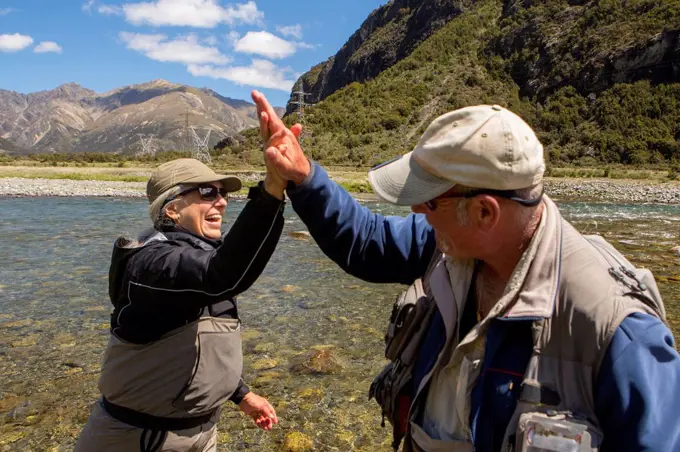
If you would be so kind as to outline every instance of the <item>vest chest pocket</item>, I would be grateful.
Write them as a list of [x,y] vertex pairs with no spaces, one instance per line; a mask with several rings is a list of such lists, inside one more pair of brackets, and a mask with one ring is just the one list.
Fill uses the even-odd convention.
[[[394,304],[385,338],[386,347],[385,352],[386,358],[392,361],[399,360],[406,365],[410,365],[418,348],[422,330],[426,327],[424,320],[432,303],[428,301],[421,280],[418,279],[405,291],[400,294]],[[416,340],[411,341],[416,336]]]
[[173,406],[183,410],[192,415],[204,413],[216,408],[227,400],[237,388],[241,377],[243,364],[242,347],[240,332],[240,321],[235,319],[219,319],[211,318],[197,335],[197,358],[192,375],[182,390],[173,401]]

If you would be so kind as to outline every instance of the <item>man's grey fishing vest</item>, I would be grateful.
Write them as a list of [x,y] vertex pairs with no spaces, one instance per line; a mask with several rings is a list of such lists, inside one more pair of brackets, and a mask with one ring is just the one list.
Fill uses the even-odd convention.
[[[473,451],[470,433],[470,395],[480,373],[486,335],[491,318],[533,318],[533,352],[526,370],[516,410],[506,430],[502,451],[521,450],[521,426],[538,416],[558,418],[560,414],[567,412],[585,421],[590,439],[589,450],[597,450],[603,438],[595,412],[593,390],[600,366],[616,329],[626,316],[639,311],[665,320],[664,306],[652,273],[645,269],[637,269],[600,236],[583,236],[564,220],[553,202],[545,195],[545,207],[539,228],[513,274],[504,294],[489,314],[458,343],[457,327],[471,282],[474,262],[447,259],[442,255],[434,269],[428,272],[428,298],[435,302],[443,317],[447,334],[447,341],[433,368],[422,380],[410,406],[404,451]],[[424,414],[435,419],[439,427],[438,438],[433,438],[414,420]],[[429,384],[428,392],[422,391]]]
[[[106,350],[99,383],[99,389],[107,401],[118,406],[164,418],[190,418],[212,413],[234,393],[240,382],[243,361],[241,338],[241,324],[239,319],[211,317],[208,309],[204,309],[199,319],[167,333],[159,340],[146,344],[132,344],[121,339],[112,332]],[[158,233],[145,240],[141,247],[155,240],[166,240],[162,233]]]

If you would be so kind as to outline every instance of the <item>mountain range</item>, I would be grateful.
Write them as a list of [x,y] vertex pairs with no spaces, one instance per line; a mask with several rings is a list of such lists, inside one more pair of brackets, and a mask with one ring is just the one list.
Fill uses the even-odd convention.
[[210,146],[227,136],[237,137],[246,129],[257,126],[255,105],[245,101],[224,97],[209,89],[176,84],[163,80],[155,80],[147,83],[123,87],[100,94],[74,83],[62,85],[52,90],[25,94],[0,89],[0,144],[0,148],[11,153],[30,152],[133,152],[141,149],[140,136],[147,139],[153,135],[153,146],[158,150],[187,149],[191,144],[192,126],[202,140],[206,137],[207,129],[211,129]]

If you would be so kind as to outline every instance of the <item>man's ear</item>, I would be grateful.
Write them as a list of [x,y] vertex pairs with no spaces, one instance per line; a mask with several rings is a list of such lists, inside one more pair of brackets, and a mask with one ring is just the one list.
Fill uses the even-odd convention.
[[470,219],[474,222],[475,226],[483,231],[489,231],[495,228],[500,220],[501,208],[497,199],[492,196],[484,195],[475,197],[469,206],[470,211],[469,212]]

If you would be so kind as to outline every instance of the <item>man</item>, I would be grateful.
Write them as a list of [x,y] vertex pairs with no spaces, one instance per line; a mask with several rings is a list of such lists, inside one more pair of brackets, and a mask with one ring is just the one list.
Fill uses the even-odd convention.
[[267,165],[289,182],[287,192],[293,207],[323,251],[347,272],[366,281],[411,284],[422,278],[428,300],[433,300],[434,313],[427,317],[426,329],[410,377],[406,423],[401,426],[405,450],[442,451],[558,450],[661,451],[680,450],[680,359],[665,321],[664,307],[650,272],[637,270],[605,240],[584,237],[562,218],[555,204],[543,192],[543,147],[528,124],[502,107],[482,105],[453,111],[434,120],[421,138],[414,151],[369,171],[369,180],[376,193],[387,202],[411,206],[414,213],[404,217],[386,217],[370,212],[330,179],[319,165],[306,159],[297,141],[301,126],[286,129],[264,97],[256,91],[252,94],[260,112],[261,134],[270,141],[266,153]]

